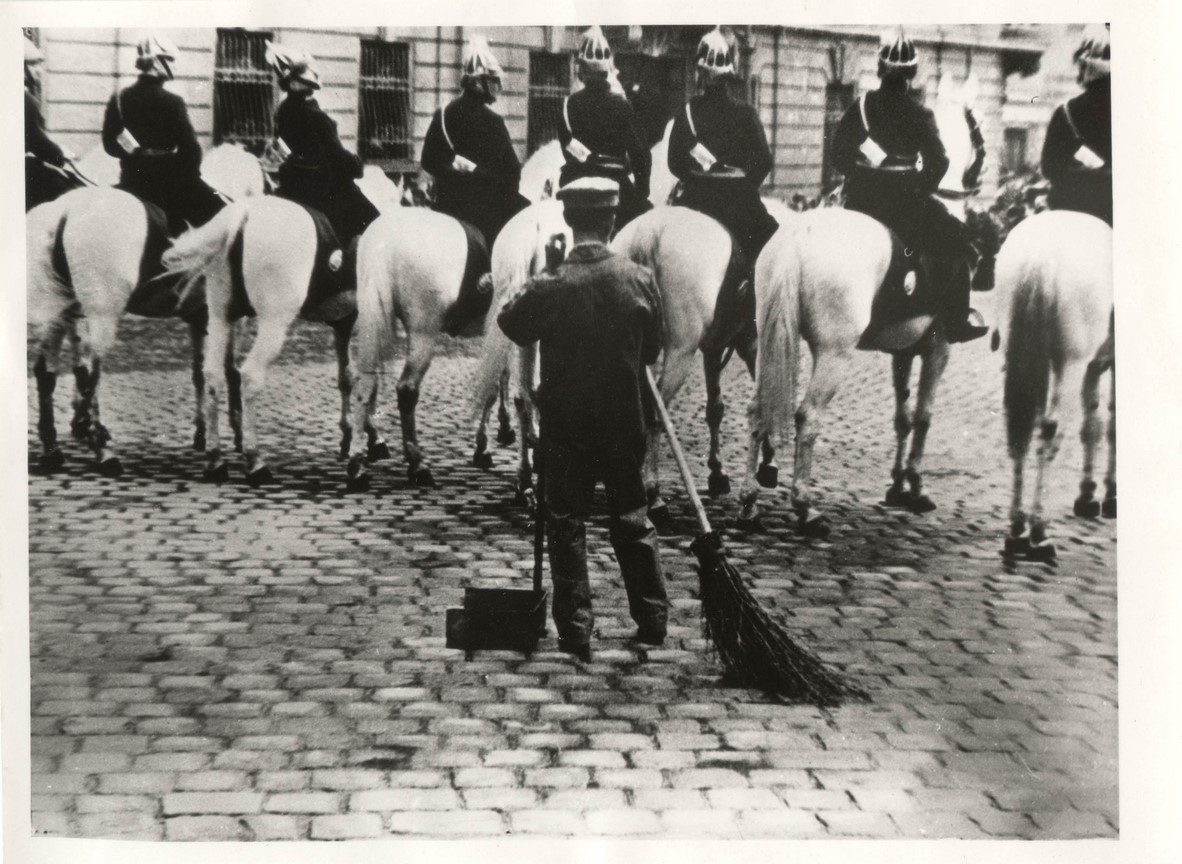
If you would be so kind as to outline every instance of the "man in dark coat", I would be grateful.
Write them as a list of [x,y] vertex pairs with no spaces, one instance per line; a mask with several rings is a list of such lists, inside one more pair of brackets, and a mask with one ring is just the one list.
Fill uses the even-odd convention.
[[540,341],[541,381],[537,397],[540,414],[541,447],[548,515],[550,561],[554,586],[553,614],[558,630],[560,649],[588,661],[594,622],[586,557],[585,525],[597,480],[604,483],[610,517],[610,537],[622,574],[639,641],[659,646],[666,636],[668,603],[655,530],[649,521],[642,471],[646,439],[645,367],[656,361],[661,345],[661,315],[659,295],[651,271],[611,252],[606,244],[613,227],[619,187],[607,178],[582,178],[558,191],[576,243],[557,272],[534,279],[507,301],[497,321],[509,338],[522,347]]
[[918,67],[914,44],[901,33],[884,42],[879,54],[878,74],[882,82],[879,90],[868,92],[845,112],[831,144],[834,167],[845,176],[846,207],[874,217],[896,233],[907,247],[926,252],[932,284],[942,291],[942,318],[945,334],[950,342],[968,341],[984,335],[989,329],[970,320],[969,298],[972,262],[975,258],[965,227],[933,196],[950,164],[933,113],[912,98],[909,87]]
[[497,235],[510,218],[530,203],[518,193],[521,167],[503,119],[490,107],[496,100],[501,88],[501,69],[484,38],[477,35],[467,46],[461,83],[462,94],[446,106],[436,111],[426,133],[421,160],[422,168],[433,176],[435,184],[435,209],[473,225],[481,232],[490,252]]
[[[162,208],[172,220],[182,220],[194,226],[206,223],[225,205],[223,199],[201,179],[200,169],[202,154],[182,97],[165,89],[164,82],[172,79],[177,49],[164,36],[154,35],[139,42],[136,65],[140,72],[137,82],[113,96],[106,107],[102,136],[105,152],[121,161],[120,188]],[[174,228],[182,227],[174,221]]]
[[776,220],[767,212],[759,193],[760,186],[772,168],[772,158],[761,122],[755,108],[732,100],[728,86],[735,73],[734,49],[718,28],[701,37],[697,62],[704,85],[704,93],[694,97],[674,119],[668,150],[668,167],[683,186],[675,203],[693,208],[718,220],[734,235],[746,258],[748,267],[753,268],[759,252],[778,228]]
[[62,149],[48,137],[38,98],[32,92],[43,56],[39,48],[26,37],[25,42],[25,89],[24,94],[25,116],[25,144],[26,212],[39,204],[55,199],[78,185],[59,169],[65,165],[65,159]]
[[278,195],[322,212],[332,226],[342,247],[346,249],[380,214],[353,181],[363,175],[362,160],[342,146],[335,121],[321,109],[313,94],[320,88],[319,75],[306,54],[286,51],[271,44],[267,55],[279,78],[279,87],[288,94],[277,109],[275,120],[275,134],[285,158],[278,171]]
[[1066,209],[1089,213],[1112,225],[1111,108],[1110,45],[1107,25],[1087,34],[1074,57],[1079,68],[1078,79],[1085,91],[1056,108],[1048,126],[1041,158],[1041,172],[1052,185],[1047,204],[1052,209]]
[[564,101],[564,122],[558,131],[565,161],[560,176],[560,185],[564,186],[581,177],[600,176],[616,181],[620,188],[620,204],[616,219],[616,230],[653,207],[648,200],[652,157],[637,131],[631,106],[623,95],[612,91],[609,80],[613,70],[612,51],[598,26],[589,29],[582,39],[577,55],[578,73],[585,86]]

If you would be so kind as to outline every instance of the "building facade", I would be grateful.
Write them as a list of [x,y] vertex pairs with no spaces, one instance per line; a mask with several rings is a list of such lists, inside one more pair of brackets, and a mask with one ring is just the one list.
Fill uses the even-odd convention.
[[[306,29],[264,28],[161,29],[178,44],[176,79],[168,86],[185,96],[195,128],[205,148],[233,140],[259,153],[272,134],[272,113],[281,95],[264,60],[264,44],[270,40],[313,54],[321,74],[320,104],[335,117],[345,145],[390,172],[413,173],[432,112],[458,93],[462,47],[475,30],[463,27]],[[746,25],[727,28],[735,39],[742,73],[735,93],[758,107],[775,158],[766,185],[767,195],[815,195],[835,182],[824,145],[842,112],[863,92],[876,86],[876,53],[881,29],[844,26],[816,28]],[[981,84],[976,107],[988,148],[984,192],[988,196],[1006,174],[1037,163],[1044,128],[1054,106],[1075,91],[1071,56],[1081,26],[956,25],[908,28],[920,51],[919,98],[932,102],[942,75],[959,84],[972,72]],[[49,131],[60,143],[81,155],[97,145],[106,101],[114,91],[135,79],[135,46],[142,32],[128,29],[47,28],[31,32],[46,54],[41,93]],[[564,97],[578,86],[572,57],[581,27],[482,27],[504,69],[504,92],[497,105],[521,158],[556,136]],[[620,76],[650,144],[659,140],[666,124],[695,88],[694,51],[705,26],[632,26],[604,27],[616,53]]]

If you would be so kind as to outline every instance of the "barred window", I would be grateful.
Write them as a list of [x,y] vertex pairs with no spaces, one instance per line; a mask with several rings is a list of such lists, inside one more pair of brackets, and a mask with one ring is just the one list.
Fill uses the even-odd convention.
[[414,155],[410,44],[375,39],[361,41],[361,75],[359,85],[359,129],[358,154],[363,160],[383,163],[382,168],[392,168],[391,162],[413,160]]
[[272,72],[265,59],[265,43],[273,38],[272,33],[237,29],[218,29],[214,76],[213,125],[214,144],[237,143],[256,155],[261,155],[273,133],[273,115],[275,92]]
[[570,94],[571,78],[571,59],[568,54],[539,51],[531,51],[530,56],[527,131],[527,155],[556,138],[563,122],[562,114],[564,99]]

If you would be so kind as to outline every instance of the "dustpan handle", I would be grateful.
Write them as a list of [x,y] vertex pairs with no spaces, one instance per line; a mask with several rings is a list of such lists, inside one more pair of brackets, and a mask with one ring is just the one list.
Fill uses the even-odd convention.
[[534,465],[537,476],[536,486],[534,564],[533,579],[535,592],[542,592],[543,558],[545,539],[545,470],[543,452],[543,444],[540,439],[534,449]]
[[695,511],[696,517],[703,533],[707,534],[711,533],[711,527],[705,509],[697,492],[692,474],[675,432],[673,425],[650,370],[646,366],[645,373],[650,392],[653,397],[688,496]]

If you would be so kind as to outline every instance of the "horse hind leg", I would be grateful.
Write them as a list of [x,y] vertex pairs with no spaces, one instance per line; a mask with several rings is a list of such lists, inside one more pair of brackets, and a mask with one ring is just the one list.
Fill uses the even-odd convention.
[[1100,502],[1095,499],[1096,483],[1094,479],[1096,449],[1103,432],[1103,422],[1100,415],[1100,401],[1099,388],[1100,378],[1104,371],[1103,364],[1093,361],[1085,368],[1081,393],[1081,402],[1083,414],[1080,437],[1083,448],[1083,464],[1079,495],[1074,502],[1073,511],[1077,517],[1088,518],[1097,518],[1101,512]]
[[507,394],[509,383],[509,374],[507,369],[503,374],[498,397],[498,432],[496,440],[500,446],[512,446],[516,441],[516,433],[511,424],[510,413],[507,408]]
[[273,482],[273,477],[261,454],[258,439],[258,403],[266,382],[267,371],[282,349],[292,318],[285,316],[259,318],[255,339],[239,371],[241,378],[242,420],[242,439],[248,484],[252,486],[266,485]]
[[228,468],[222,453],[219,418],[220,400],[225,392],[228,380],[227,367],[233,364],[232,353],[230,349],[230,323],[220,316],[214,314],[212,308],[206,332],[202,379],[204,384],[203,408],[204,414],[206,464],[203,475],[206,481],[220,483],[228,480]]
[[911,446],[906,471],[906,478],[910,487],[910,510],[915,513],[925,513],[934,510],[936,505],[922,490],[922,479],[921,470],[927,436],[930,429],[937,389],[949,359],[949,345],[943,338],[937,336],[930,349],[923,357],[915,412],[913,417]]
[[80,399],[90,423],[87,438],[88,445],[94,453],[99,470],[103,476],[116,477],[122,473],[122,463],[110,447],[111,435],[101,420],[99,393],[102,359],[113,345],[117,328],[117,319],[110,317],[97,316],[87,319],[86,337],[82,340],[80,361],[74,371]]
[[1115,364],[1110,371],[1110,394],[1107,430],[1108,464],[1105,482],[1106,491],[1102,507],[1102,515],[1106,518],[1117,518],[1117,492],[1116,469],[1117,460],[1116,445],[1116,379]]
[[403,442],[403,450],[407,465],[408,478],[415,486],[434,487],[435,481],[417,439],[416,410],[420,394],[421,383],[429,368],[433,357],[437,338],[433,333],[408,334],[408,354],[396,390]]
[[894,425],[897,444],[894,465],[892,471],[892,484],[887,490],[884,502],[887,506],[909,508],[912,503],[912,496],[904,484],[905,478],[904,462],[907,444],[913,428],[913,423],[908,403],[910,396],[910,377],[914,355],[907,353],[898,353],[892,356],[892,376],[896,403]]
[[813,509],[812,480],[812,466],[814,450],[824,412],[836,392],[842,376],[846,372],[850,355],[848,349],[829,353],[820,353],[814,357],[814,366],[807,393],[795,415],[796,441],[792,495],[792,506],[798,520],[798,530],[807,536],[823,537],[829,533],[828,519]]
[[723,468],[720,456],[720,429],[726,407],[721,395],[720,380],[722,368],[722,356],[720,351],[703,351],[703,362],[706,391],[706,417],[709,434],[709,449],[707,462],[710,472],[708,479],[708,492],[712,497],[730,493],[730,481]]
[[1038,427],[1038,438],[1036,471],[1030,511],[1030,539],[1032,546],[1031,556],[1040,560],[1055,560],[1054,545],[1048,541],[1048,523],[1044,515],[1043,501],[1048,473],[1062,443],[1066,419],[1062,415],[1061,394],[1064,390],[1064,381],[1077,380],[1076,369],[1077,363],[1072,363],[1065,368],[1061,366],[1052,370],[1046,408]]
[[60,366],[62,342],[70,325],[65,318],[59,318],[48,325],[41,339],[38,356],[34,366],[34,374],[38,396],[38,433],[43,453],[39,458],[38,465],[41,470],[47,473],[59,470],[66,460],[59,446],[55,421],[54,396]]

